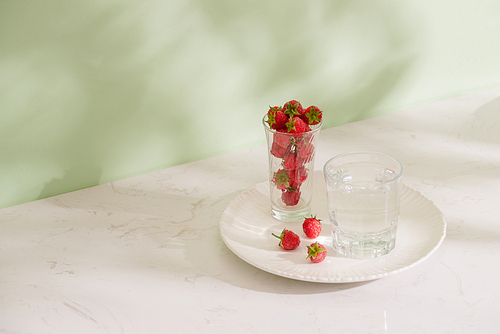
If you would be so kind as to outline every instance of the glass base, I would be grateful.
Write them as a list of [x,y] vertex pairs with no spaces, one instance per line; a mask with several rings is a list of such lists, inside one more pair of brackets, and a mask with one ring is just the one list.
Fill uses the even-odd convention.
[[380,257],[389,253],[395,247],[396,239],[397,225],[396,225],[379,234],[357,235],[346,233],[334,226],[332,226],[332,234],[333,248],[340,254],[350,258],[361,259],[371,259]]
[[310,216],[310,207],[308,207],[298,210],[293,210],[288,211],[284,210],[280,210],[275,208],[271,208],[271,216],[281,221],[290,222],[295,222],[304,221],[305,218]]

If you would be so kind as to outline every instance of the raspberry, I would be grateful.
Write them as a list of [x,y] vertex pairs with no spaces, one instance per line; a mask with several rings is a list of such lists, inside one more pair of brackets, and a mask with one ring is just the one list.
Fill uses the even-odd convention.
[[287,121],[286,126],[288,133],[299,134],[310,131],[310,127],[299,117],[295,116]]
[[279,145],[278,143],[274,142],[273,142],[270,153],[274,156],[281,159],[282,158],[283,158],[287,150],[287,148]]
[[281,110],[281,107],[270,107],[270,108],[267,114],[268,116],[267,124],[268,123],[270,128],[277,130],[280,129],[284,129],[286,128],[286,124],[288,120],[288,116]]
[[287,190],[283,192],[281,197],[283,202],[286,206],[293,206],[297,205],[300,199],[300,195],[301,195],[300,191],[292,188],[288,188]]
[[308,174],[307,169],[303,166],[300,167],[296,169],[290,170],[289,169],[287,173],[290,178],[289,181],[289,185],[290,187],[298,189],[303,182],[307,179]]
[[285,147],[286,147],[291,143],[292,143],[294,139],[291,135],[287,133],[286,129],[278,129],[273,135],[273,143],[275,143],[280,146]]
[[305,160],[297,155],[295,152],[293,152],[289,151],[284,154],[283,159],[283,168],[289,170],[291,170],[296,169],[304,165]]
[[304,113],[302,105],[296,100],[291,100],[287,102],[286,102],[282,108],[282,111],[290,118],[295,117],[293,116],[298,116]]
[[290,185],[291,178],[286,170],[280,169],[278,171],[274,173],[273,179],[273,183],[275,183],[278,189],[285,191]]
[[297,149],[297,156],[307,161],[310,161],[314,152],[314,145],[310,142],[311,138],[307,138],[310,140],[302,139],[302,138],[298,140]]
[[306,109],[302,115],[302,118],[307,124],[314,125],[318,124],[321,121],[322,117],[322,112],[318,107],[314,106],[311,106]]
[[311,262],[316,263],[322,262],[326,257],[327,253],[326,248],[322,245],[317,242],[316,242],[314,243],[313,243],[309,246],[307,246],[308,251],[308,255],[307,257]]
[[321,220],[316,218],[316,216],[311,216],[310,218],[306,218],[303,223],[302,225],[304,233],[310,238],[312,239],[317,238],[320,234],[322,229]]
[[286,250],[292,250],[297,248],[300,244],[300,238],[298,235],[291,231],[286,229],[283,229],[280,236],[278,236],[273,233],[271,234],[274,236],[279,239],[280,239],[279,246]]

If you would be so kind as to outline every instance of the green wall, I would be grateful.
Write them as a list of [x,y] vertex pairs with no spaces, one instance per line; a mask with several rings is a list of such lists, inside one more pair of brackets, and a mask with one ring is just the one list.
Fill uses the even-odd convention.
[[431,2],[390,0],[352,1],[318,0],[308,1],[160,0],[40,1],[0,0],[0,207],[6,207],[265,143],[260,121],[270,104],[279,104],[290,99],[320,106],[325,112],[325,128],[396,111],[500,84],[500,2],[435,0]]

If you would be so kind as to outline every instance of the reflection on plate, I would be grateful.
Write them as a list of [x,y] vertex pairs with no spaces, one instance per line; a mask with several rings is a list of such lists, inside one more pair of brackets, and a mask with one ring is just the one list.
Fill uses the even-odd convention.
[[[313,242],[303,234],[301,224],[278,221],[270,216],[269,182],[261,183],[241,194],[230,203],[223,213],[220,223],[220,231],[222,238],[229,249],[246,262],[264,271],[284,277],[305,281],[328,283],[358,282],[377,279],[409,269],[428,258],[440,245],[445,237],[446,225],[442,214],[433,202],[416,190],[404,185],[402,197],[401,211],[398,227],[396,247],[391,253],[377,259],[362,260],[346,258],[336,253],[331,245],[331,231],[326,206],[326,194],[322,171],[315,171],[312,212],[323,220],[323,230],[317,240],[327,248],[328,256],[323,262],[316,264],[309,263],[306,259],[306,246]],[[271,233],[279,234],[285,227],[297,233],[301,238],[301,245],[296,250],[286,251],[278,247],[278,240]]]

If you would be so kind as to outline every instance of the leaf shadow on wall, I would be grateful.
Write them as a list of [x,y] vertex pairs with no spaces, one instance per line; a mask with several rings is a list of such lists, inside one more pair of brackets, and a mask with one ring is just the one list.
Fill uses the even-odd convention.
[[10,119],[11,124],[3,134],[11,141],[2,150],[12,157],[11,161],[24,161],[21,177],[27,179],[46,180],[36,199],[42,198],[96,185],[100,183],[102,173],[114,152],[122,150],[123,139],[134,135],[133,131],[127,131],[127,123],[134,117],[141,105],[147,86],[148,69],[134,60],[144,41],[141,24],[125,11],[124,5],[117,3],[97,7],[84,2],[69,4],[45,1],[39,4],[17,4],[15,25],[24,27],[18,35],[18,40],[9,40],[4,50],[9,57],[18,59],[18,65],[30,69],[18,76],[18,87],[34,87],[23,96],[23,102],[18,101],[16,117]]
[[[311,3],[290,3],[261,1],[243,4],[236,3],[229,0],[218,0],[216,6],[205,1],[198,0],[197,4],[202,10],[213,32],[228,40],[234,50],[243,60],[241,64],[252,68],[253,78],[247,81],[254,83],[247,97],[249,103],[259,97],[265,97],[268,104],[278,104],[293,98],[309,104],[316,104],[325,111],[324,128],[330,127],[368,118],[384,111],[384,103],[403,81],[416,58],[415,46],[411,24],[398,15],[397,8],[377,2],[339,1],[322,1]],[[265,111],[259,108],[256,112],[260,118]]]
[[[58,45],[60,54],[65,55],[69,66],[83,94],[84,109],[80,120],[70,136],[62,141],[58,156],[60,165],[67,167],[62,179],[56,178],[46,184],[39,196],[41,198],[64,192],[68,189],[78,189],[99,184],[107,158],[115,151],[120,149],[121,139],[130,133],[123,130],[127,127],[126,123],[137,113],[145,93],[147,76],[144,66],[130,66],[130,64],[139,65],[133,61],[134,55],[142,45],[141,25],[133,20],[124,23],[124,8],[116,3],[101,12],[93,14],[90,7],[87,13],[92,13],[86,21],[69,35],[68,39]],[[75,159],[69,160],[63,153],[67,153]],[[65,43],[74,39],[75,43]]]

